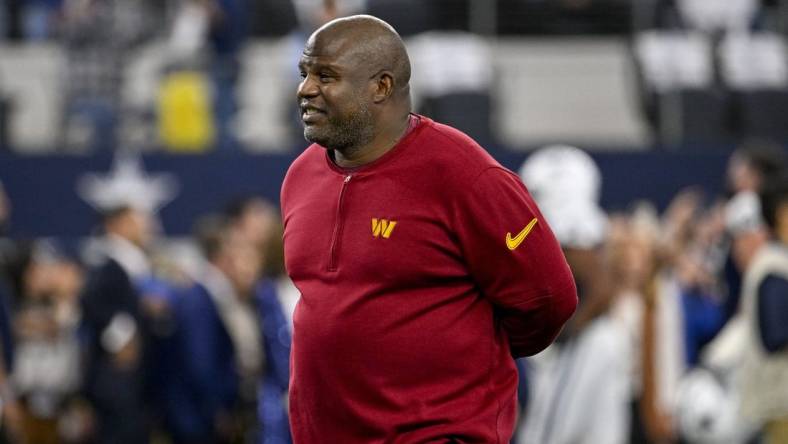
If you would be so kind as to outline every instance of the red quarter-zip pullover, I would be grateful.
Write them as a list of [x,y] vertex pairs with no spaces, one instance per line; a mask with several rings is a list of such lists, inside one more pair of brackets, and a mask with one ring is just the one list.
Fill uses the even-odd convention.
[[282,188],[286,268],[302,295],[295,310],[290,397],[291,424],[295,443],[509,443],[515,419],[517,376],[513,358],[537,353],[551,343],[578,303],[573,278],[557,241],[518,176],[504,168],[465,134],[421,116],[419,124],[381,159],[351,172],[335,166],[324,148],[312,144],[290,167]]

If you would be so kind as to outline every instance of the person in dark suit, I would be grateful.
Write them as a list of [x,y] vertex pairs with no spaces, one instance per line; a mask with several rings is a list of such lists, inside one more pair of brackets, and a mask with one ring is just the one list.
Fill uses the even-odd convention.
[[254,288],[254,301],[260,320],[263,345],[266,358],[257,397],[260,433],[257,442],[261,444],[287,444],[291,442],[289,423],[285,400],[288,392],[291,339],[290,327],[282,304],[283,294],[291,284],[285,274],[280,217],[274,206],[259,196],[247,196],[233,201],[225,209],[224,213],[230,230],[257,248],[261,261],[261,276]]
[[102,241],[103,260],[92,270],[82,294],[83,327],[87,340],[88,363],[84,389],[96,412],[98,443],[135,444],[148,442],[150,425],[145,402],[145,385],[143,355],[146,331],[139,287],[152,275],[145,249],[152,237],[152,216],[148,211],[130,206],[121,206],[105,213],[103,224],[105,235]]
[[291,344],[291,335],[287,319],[278,295],[279,289],[276,281],[266,276],[256,284],[254,298],[261,321],[261,326],[265,355],[265,366],[258,392],[258,419],[261,427],[260,436],[257,442],[261,444],[290,444],[291,440],[289,423],[285,400],[288,392],[289,378],[289,363]]
[[167,421],[174,443],[184,444],[237,442],[254,435],[257,390],[265,361],[260,322],[254,299],[254,287],[260,272],[259,254],[256,248],[242,237],[229,229],[225,220],[218,216],[202,220],[197,224],[196,234],[205,260],[193,274],[194,284],[180,295],[175,305],[177,357],[178,366],[168,390],[166,410]]

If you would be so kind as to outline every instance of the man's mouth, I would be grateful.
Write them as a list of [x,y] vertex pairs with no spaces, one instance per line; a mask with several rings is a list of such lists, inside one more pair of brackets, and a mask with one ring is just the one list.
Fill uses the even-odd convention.
[[318,108],[310,106],[301,107],[302,113],[301,118],[304,123],[315,123],[321,119],[325,116],[325,112]]

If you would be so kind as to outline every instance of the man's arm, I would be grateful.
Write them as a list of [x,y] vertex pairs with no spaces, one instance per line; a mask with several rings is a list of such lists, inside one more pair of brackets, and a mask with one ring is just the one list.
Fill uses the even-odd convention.
[[788,315],[788,280],[770,274],[761,284],[758,293],[758,322],[761,341],[765,349],[770,353],[774,353],[784,349],[788,344],[788,323],[785,319]]
[[533,355],[547,347],[556,337],[577,306],[577,297],[574,279],[558,242],[520,179],[509,171],[498,167],[491,167],[480,174],[468,190],[457,198],[454,217],[459,241],[471,273],[485,296],[494,304],[499,321],[509,337],[513,357]]

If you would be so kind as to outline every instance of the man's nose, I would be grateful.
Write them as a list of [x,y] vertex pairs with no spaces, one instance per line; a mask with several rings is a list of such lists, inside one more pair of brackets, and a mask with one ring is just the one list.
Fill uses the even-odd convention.
[[305,98],[312,97],[316,96],[319,92],[316,82],[312,78],[311,76],[307,75],[301,82],[298,87],[297,92],[298,98]]

